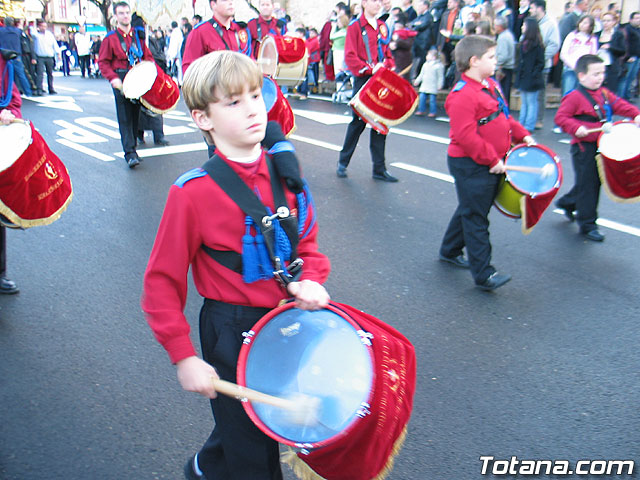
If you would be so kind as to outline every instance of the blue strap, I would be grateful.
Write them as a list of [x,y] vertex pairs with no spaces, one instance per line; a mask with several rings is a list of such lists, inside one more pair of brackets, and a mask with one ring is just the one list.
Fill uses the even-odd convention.
[[[14,72],[14,67],[11,59],[6,62],[4,71],[2,73],[2,77],[0,80],[0,108],[4,108],[8,106],[11,100],[13,92]],[[7,76],[6,90],[4,89],[5,85],[5,76]]]
[[280,141],[276,143],[268,150],[268,154],[272,155],[283,152],[294,152],[295,154],[295,149],[292,143],[288,141]]

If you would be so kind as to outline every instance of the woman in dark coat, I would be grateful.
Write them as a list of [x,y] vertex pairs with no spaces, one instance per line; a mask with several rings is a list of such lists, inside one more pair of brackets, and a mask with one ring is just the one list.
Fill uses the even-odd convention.
[[607,12],[602,17],[603,28],[598,34],[598,45],[599,47],[598,54],[604,61],[606,66],[604,86],[608,89],[615,93],[617,91],[622,69],[621,67],[626,51],[625,39],[624,35],[617,26],[617,18],[611,13]]
[[523,37],[519,47],[519,62],[517,70],[516,85],[520,92],[521,104],[519,119],[520,123],[528,130],[532,132],[535,126],[538,111],[537,100],[539,92],[544,88],[544,81],[542,71],[544,67],[544,46],[537,20],[534,18],[530,17],[524,20],[523,29]]

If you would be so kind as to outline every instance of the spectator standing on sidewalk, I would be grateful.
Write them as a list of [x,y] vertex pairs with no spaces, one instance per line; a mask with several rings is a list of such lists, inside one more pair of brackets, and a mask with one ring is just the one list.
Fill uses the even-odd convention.
[[37,29],[34,35],[34,41],[35,51],[37,58],[37,74],[36,83],[37,89],[36,95],[42,95],[44,92],[43,85],[44,75],[46,70],[48,90],[49,94],[56,94],[53,82],[53,77],[54,59],[56,55],[60,53],[60,48],[52,32],[47,29],[47,24],[42,18],[36,21]]
[[510,104],[513,73],[515,62],[515,40],[509,26],[507,18],[499,16],[494,21],[494,26],[497,36],[496,44],[497,42],[496,53],[497,61],[495,77],[499,82],[504,96],[508,104]]
[[[633,83],[637,81],[640,68],[640,12],[633,12],[630,17],[629,23],[623,27],[623,31],[626,35],[627,50],[625,60],[626,74],[621,80],[619,88],[618,95],[623,98],[629,100]],[[636,95],[640,89],[636,90]]]
[[81,25],[78,32],[74,36],[81,74],[84,79],[86,73],[86,76],[91,77],[91,58],[90,60],[92,40],[90,35],[86,33],[86,25]]
[[22,31],[15,24],[15,20],[11,17],[5,17],[5,26],[0,28],[0,48],[14,52],[18,55],[11,61],[14,67],[14,76],[21,92],[28,96],[32,96],[32,91],[31,86],[26,74],[22,54],[22,41],[21,43]]

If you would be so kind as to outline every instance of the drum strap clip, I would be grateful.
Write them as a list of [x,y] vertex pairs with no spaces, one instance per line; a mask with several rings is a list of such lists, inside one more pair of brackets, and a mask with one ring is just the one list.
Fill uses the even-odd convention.
[[297,258],[290,263],[288,267],[284,267],[283,263],[279,257],[274,257],[274,276],[285,289],[289,283],[298,281],[302,273],[302,269],[304,262],[301,258]]

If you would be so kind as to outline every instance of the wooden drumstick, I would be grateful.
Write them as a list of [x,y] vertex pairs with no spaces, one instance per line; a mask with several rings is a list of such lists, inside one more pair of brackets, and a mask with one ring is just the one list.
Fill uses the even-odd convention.
[[586,133],[589,134],[602,132],[604,133],[608,133],[611,131],[612,127],[612,123],[608,122],[605,122],[601,127],[592,129],[587,129]]
[[238,399],[246,399],[254,402],[267,404],[281,409],[287,412],[287,418],[293,423],[307,426],[316,424],[318,421],[318,413],[320,405],[320,399],[301,394],[294,395],[290,398],[284,398],[270,395],[220,379],[211,378],[216,391],[230,397]]
[[541,167],[533,167],[510,165],[505,165],[505,169],[507,170],[539,174],[543,177],[547,177],[551,175],[554,170],[554,166],[551,162]]

